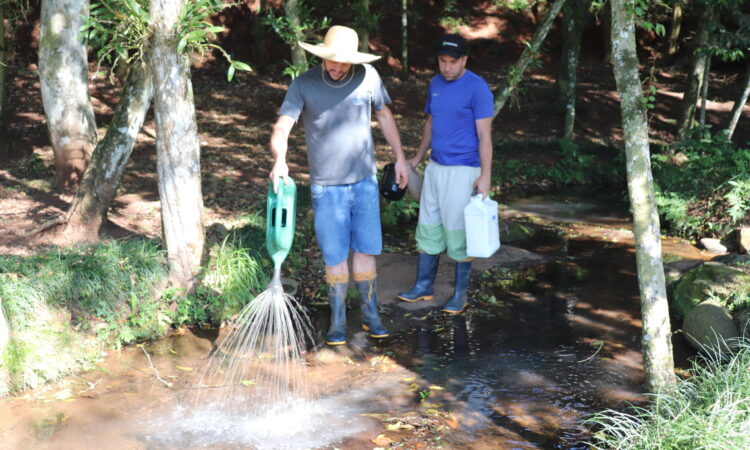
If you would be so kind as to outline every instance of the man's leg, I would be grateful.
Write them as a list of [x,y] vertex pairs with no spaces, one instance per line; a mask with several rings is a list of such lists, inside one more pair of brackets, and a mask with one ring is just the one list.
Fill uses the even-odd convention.
[[348,289],[349,278],[348,263],[350,219],[349,185],[326,186],[311,184],[311,193],[315,215],[315,228],[317,241],[322,253],[325,265],[325,279],[328,289],[328,300],[331,311],[331,318],[330,327],[326,336],[326,344],[331,345],[340,345],[346,343],[346,296]]
[[376,278],[377,278],[375,257],[371,255],[358,253],[354,253],[352,266],[353,278],[360,294],[362,317],[362,327],[372,338],[384,338],[389,336],[389,332],[382,324],[379,315],[376,292],[377,288]]
[[346,343],[346,297],[348,289],[349,277],[347,259],[342,262],[333,266],[326,266],[326,280],[328,287],[328,301],[331,311],[331,320],[329,329],[326,338],[326,344],[331,345],[341,345]]

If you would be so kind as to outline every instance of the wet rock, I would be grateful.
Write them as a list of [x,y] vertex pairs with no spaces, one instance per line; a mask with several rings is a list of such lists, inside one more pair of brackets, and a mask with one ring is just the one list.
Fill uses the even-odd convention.
[[715,253],[726,253],[728,250],[726,246],[722,244],[719,239],[709,238],[702,238],[699,242],[699,246],[707,251]]
[[504,220],[501,225],[501,243],[519,243],[531,238],[536,234],[538,227],[531,224]]
[[683,331],[689,343],[699,350],[706,349],[719,349],[723,352],[728,351],[732,345],[726,342],[738,337],[738,331],[733,318],[729,310],[717,300],[706,300],[694,307],[687,315],[683,324]]
[[679,280],[675,284],[672,293],[672,306],[677,313],[684,317],[698,304],[712,297],[718,297],[731,301],[733,295],[739,292],[750,292],[750,274],[746,273],[741,270],[716,262],[707,262],[690,270]]
[[743,227],[738,229],[735,235],[737,243],[740,253],[746,254],[750,253],[750,227]]
[[684,260],[673,261],[668,263],[665,263],[664,266],[665,275],[668,283],[672,282],[677,280],[690,270],[704,262],[703,260],[684,259]]
[[730,266],[737,267],[741,269],[750,269],[750,255],[742,255],[734,253],[729,253],[731,254],[717,256],[711,259],[712,261],[721,263]]

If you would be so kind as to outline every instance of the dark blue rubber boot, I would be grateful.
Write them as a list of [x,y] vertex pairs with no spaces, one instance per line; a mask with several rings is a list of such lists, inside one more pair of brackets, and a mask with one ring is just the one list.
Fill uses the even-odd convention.
[[326,336],[326,344],[334,346],[341,345],[346,343],[345,335],[346,331],[346,296],[348,287],[348,283],[335,283],[328,285],[329,289],[328,298],[329,305],[331,309],[331,320],[330,327]]
[[428,301],[433,299],[433,284],[435,280],[437,272],[440,254],[432,255],[424,253],[418,253],[417,279],[411,290],[398,294],[397,298],[401,300],[409,302]]
[[453,296],[443,305],[442,311],[451,314],[461,314],[465,309],[467,301],[467,292],[471,269],[471,261],[466,262],[457,262],[455,268],[455,284]]
[[362,322],[362,328],[369,333],[369,336],[373,338],[385,338],[389,336],[389,332],[382,324],[379,316],[376,292],[376,279],[361,281],[355,281],[361,298]]

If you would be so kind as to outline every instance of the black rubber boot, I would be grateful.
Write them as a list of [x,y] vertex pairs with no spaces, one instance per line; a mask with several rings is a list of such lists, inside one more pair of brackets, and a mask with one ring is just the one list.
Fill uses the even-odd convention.
[[398,294],[397,298],[401,300],[409,302],[428,301],[433,299],[433,284],[435,280],[437,272],[440,254],[432,255],[424,253],[418,253],[417,278],[415,283],[411,290]]
[[463,312],[466,306],[468,285],[471,271],[471,261],[466,262],[457,262],[455,268],[455,286],[453,295],[443,306],[442,311],[451,314],[459,314]]

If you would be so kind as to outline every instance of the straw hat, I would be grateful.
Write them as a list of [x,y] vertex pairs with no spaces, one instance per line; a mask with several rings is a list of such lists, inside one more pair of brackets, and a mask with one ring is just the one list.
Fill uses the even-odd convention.
[[356,31],[347,27],[335,25],[328,30],[322,44],[314,45],[302,42],[298,42],[300,46],[307,51],[320,58],[340,63],[355,64],[368,63],[377,60],[381,56],[358,52],[359,43]]

